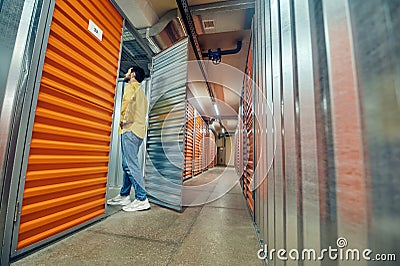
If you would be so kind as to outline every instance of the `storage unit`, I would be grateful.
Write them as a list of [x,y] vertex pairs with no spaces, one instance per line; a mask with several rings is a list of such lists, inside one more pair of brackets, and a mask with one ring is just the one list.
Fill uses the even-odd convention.
[[187,118],[185,132],[185,144],[184,148],[185,160],[185,169],[183,175],[184,181],[206,170],[215,166],[216,148],[214,133],[210,130],[208,125],[190,103],[187,103],[186,114]]
[[[9,114],[13,128],[7,128],[7,145],[12,148],[5,155],[8,159],[6,172],[5,195],[1,189],[2,202],[1,214],[6,221],[1,229],[4,263],[8,261],[10,255],[14,258],[105,217],[105,203],[109,171],[118,173],[119,165],[109,164],[110,142],[115,144],[117,136],[110,131],[117,129],[118,125],[112,125],[115,117],[114,111],[115,91],[121,51],[121,38],[124,20],[110,1],[26,1],[23,7],[21,24],[17,46],[24,48],[11,63],[15,86],[7,85],[15,94],[15,108]],[[150,85],[151,91],[147,141],[143,147],[147,147],[147,157],[145,171],[146,181],[151,201],[180,210],[182,206],[181,193],[181,181],[194,175],[194,117],[197,112],[186,102],[187,56],[189,42],[185,39],[154,57]],[[198,157],[198,166],[201,172],[206,168],[204,157]],[[199,150],[204,151],[203,136],[199,140]],[[206,126],[203,121],[203,134]],[[113,185],[119,181],[114,178]],[[182,156],[185,150],[187,157]],[[172,200],[164,200],[171,196]]]
[[242,93],[240,113],[238,117],[239,121],[237,131],[238,134],[236,142],[236,170],[241,178],[241,183],[244,195],[244,196],[251,211],[254,216],[254,182],[253,178],[254,168],[254,131],[253,102],[253,94],[252,65],[252,48],[251,45],[248,54]]
[[[372,2],[367,5],[362,1],[295,1],[285,0],[279,1],[257,0],[252,35],[253,46],[250,50],[246,73],[254,80],[252,85],[244,84],[241,106],[237,131],[236,154],[236,171],[242,178],[243,190],[258,230],[261,243],[267,245],[269,249],[300,250],[311,247],[317,251],[332,245],[340,237],[344,237],[351,248],[363,249],[373,247],[377,250],[394,253],[399,246],[399,234],[394,234],[396,223],[384,223],[391,219],[398,220],[398,208],[394,195],[398,195],[398,178],[393,175],[399,167],[398,146],[399,138],[398,101],[394,100],[398,86],[398,35],[393,32],[400,21],[395,14],[400,8],[398,2]],[[274,265],[297,265],[297,261],[283,261],[275,260],[268,263]],[[397,134],[395,140],[390,132]]]
[[[30,68],[21,87],[27,86],[23,105],[19,109],[23,118],[19,130],[15,130],[20,137],[17,146],[19,162],[13,167],[12,191],[17,191],[16,199],[10,199],[10,205],[15,204],[13,219],[8,217],[6,224],[8,234],[6,238],[11,236],[11,257],[17,256],[105,216],[105,200],[109,158],[111,127],[113,119],[114,96],[119,63],[123,18],[109,1],[58,1],[25,1],[23,19],[32,17],[32,24],[28,24],[30,28],[29,42],[36,42],[34,47],[24,47],[26,66]],[[31,55],[32,62],[28,61]]]
[[146,188],[151,201],[180,211],[182,207],[182,186],[185,163],[184,152],[185,134],[184,130],[186,123],[186,111],[187,107],[186,98],[187,91],[186,84],[186,73],[187,69],[186,65],[188,54],[188,41],[185,39],[154,57],[153,61],[151,85],[151,96],[149,102],[149,112],[147,142],[147,156],[145,164],[145,176]]
[[204,138],[203,134],[204,126],[204,121],[201,116],[197,113],[196,115],[195,124],[195,138],[194,136],[195,142],[195,152],[194,171],[194,175],[196,175],[202,172],[203,170],[203,160],[204,152],[202,144]]
[[194,131],[195,121],[194,117],[195,111],[192,105],[188,103],[186,109],[186,114],[187,118],[185,132],[185,145],[184,149],[185,163],[185,167],[183,175],[183,179],[185,180],[191,178],[193,174],[194,156],[194,149],[195,145],[194,138]]

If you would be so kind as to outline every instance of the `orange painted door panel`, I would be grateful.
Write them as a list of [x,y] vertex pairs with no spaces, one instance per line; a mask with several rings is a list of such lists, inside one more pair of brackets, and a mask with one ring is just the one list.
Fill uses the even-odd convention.
[[[92,0],[78,1],[56,0],[40,87],[34,123],[24,189],[18,237],[18,250],[56,235],[81,224],[104,215],[110,139],[115,90],[123,22],[122,18],[108,0]],[[101,40],[88,30],[89,19],[103,32]]]
[[185,146],[184,163],[185,165],[183,173],[183,180],[188,179],[192,177],[193,165],[193,150],[194,142],[193,138],[194,130],[194,108],[190,103],[186,103],[186,117],[187,117],[185,133]]

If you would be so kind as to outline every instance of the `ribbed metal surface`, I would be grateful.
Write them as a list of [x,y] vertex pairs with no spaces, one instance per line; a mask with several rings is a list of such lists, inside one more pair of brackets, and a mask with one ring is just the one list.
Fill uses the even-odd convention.
[[240,176],[242,175],[243,168],[242,163],[243,163],[242,152],[243,147],[242,144],[243,133],[242,135],[243,124],[241,118],[241,112],[242,106],[240,106],[239,111],[238,119],[238,123],[237,128],[235,134],[235,147],[234,145],[235,153],[235,170],[237,175]]
[[[285,179],[283,175],[283,154],[282,149],[284,145],[282,138],[282,127],[283,113],[281,112],[282,92],[282,75],[281,71],[282,63],[281,59],[282,55],[281,46],[281,21],[280,6],[278,1],[271,1],[271,27],[272,73],[272,100],[273,104],[272,106],[275,124],[275,144],[277,148],[275,150],[273,163],[272,167],[274,168],[274,192],[275,216],[274,214],[275,231],[280,232],[281,233],[275,235],[275,246],[280,247],[284,246],[285,231],[284,228],[286,222],[284,216],[285,211],[284,202],[284,193],[283,191],[285,183]],[[284,265],[284,262],[278,261],[277,260],[276,265]]]
[[[255,169],[254,178],[258,187],[255,192],[255,221],[259,229],[261,242],[267,244],[268,249],[300,250],[310,248],[320,250],[336,243],[339,237],[345,237],[347,247],[362,250],[367,248],[379,253],[394,254],[398,250],[399,236],[395,229],[398,224],[396,175],[399,163],[398,148],[398,124],[396,87],[398,79],[398,35],[394,31],[400,20],[397,15],[400,5],[391,1],[366,5],[363,1],[324,1],[308,0],[303,2],[287,0],[275,1],[256,1],[256,12],[252,38],[254,42],[254,80],[260,88],[254,91],[255,139]],[[268,265],[299,265],[297,260],[279,260],[270,258]],[[246,141],[238,142],[237,170],[241,170],[240,150],[246,156]],[[323,264],[332,265],[351,265],[356,261],[330,261],[325,257]],[[315,264],[315,261],[306,260],[301,263],[305,265]],[[244,94],[242,106],[245,118],[246,111]],[[386,261],[384,265],[395,264],[395,261]]]
[[202,130],[203,132],[203,126],[204,122],[200,115],[196,112],[195,125],[195,150],[194,159],[195,157],[194,164],[194,175],[196,175],[202,172],[203,150],[202,146],[201,144],[203,139],[203,135]]
[[192,177],[193,168],[194,150],[194,108],[191,104],[187,103],[186,110],[186,118],[187,116],[185,135],[185,154],[184,152],[185,160],[185,167],[183,176],[184,180]]
[[[252,80],[245,78],[244,81],[242,95],[242,108],[243,112],[241,115],[240,120],[242,120],[241,125],[244,127],[240,129],[243,133],[241,140],[242,140],[241,147],[242,145],[243,161],[243,168],[238,171],[242,173],[242,186],[244,195],[248,205],[250,209],[254,215],[254,199],[253,195],[254,181],[253,177],[254,169],[254,142],[253,138],[254,134],[253,123],[254,118],[253,115],[253,87]],[[248,77],[252,77],[252,50],[250,49],[247,60],[247,64],[246,68],[245,73]]]
[[[105,195],[107,178],[109,148],[116,76],[117,74],[122,24],[122,18],[108,1],[60,1],[56,2],[38,99],[25,182],[18,236],[18,249],[26,247],[93,219],[104,214]],[[103,31],[103,38],[100,42],[88,29],[89,18]]]
[[8,71],[10,66],[12,54],[18,30],[18,26],[20,19],[24,3],[24,1],[16,1],[9,0],[5,1],[0,1],[0,52],[0,60],[3,65],[0,72],[0,88],[2,88],[0,91],[0,110],[2,109],[3,101],[7,79]]
[[206,167],[207,169],[212,168],[215,166],[214,161],[215,163],[216,149],[216,144],[215,137],[214,133],[210,130],[208,130],[208,137],[206,142],[205,145],[207,145],[207,154],[206,163],[207,163]]
[[[298,121],[295,110],[295,97],[293,87],[295,83],[294,78],[294,59],[288,56],[282,58],[282,70],[284,73],[282,79],[282,85],[283,89],[281,97],[284,104],[283,108],[284,118],[282,125],[284,129],[284,133],[282,137],[283,146],[282,150],[284,155],[283,157],[284,187],[284,191],[285,195],[284,200],[285,204],[284,207],[285,209],[284,234],[281,239],[286,239],[286,247],[291,249],[298,248],[298,240],[303,238],[298,236],[299,228],[299,222],[297,218],[300,212],[297,201],[300,183],[298,181],[298,168],[297,151],[296,124]],[[294,15],[290,8],[290,0],[285,0],[281,2],[280,12],[281,10],[282,48],[282,54],[293,54],[293,23]],[[291,262],[290,265],[295,265],[295,262]]]
[[153,65],[152,84],[151,93],[147,141],[147,154],[145,175],[146,187],[151,201],[161,205],[169,207],[176,210],[181,210],[182,206],[182,178],[184,167],[184,156],[183,152],[184,140],[184,131],[186,120],[186,83],[188,52],[188,40],[186,38],[153,58]]
[[207,163],[206,163],[208,155],[208,145],[206,145],[206,143],[208,135],[208,128],[206,123],[204,123],[202,129],[202,142],[201,140],[202,152],[203,156],[202,157],[202,167],[201,165],[202,171],[208,170],[207,169]]
[[[347,225],[340,228],[339,233],[353,236],[351,241],[358,241],[361,248],[366,246],[375,252],[396,254],[396,260],[390,262],[386,260],[385,265],[399,265],[400,235],[399,227],[400,221],[400,206],[399,202],[400,188],[400,77],[400,36],[399,32],[400,22],[400,1],[370,1],[366,2],[358,1],[348,1],[349,17],[345,17],[342,10],[331,3],[326,3],[325,15],[329,31],[330,46],[337,49],[327,52],[336,59],[330,62],[333,75],[337,81],[331,85],[338,90],[333,95],[334,123],[339,126],[333,136],[338,150],[342,147],[352,147],[351,154],[342,152],[337,156],[338,176],[337,189],[349,188],[346,194],[342,192],[338,201],[339,221]],[[347,37],[346,45],[354,43],[354,62],[357,67],[356,72],[349,61],[347,68],[343,68],[341,62],[349,60],[349,49],[343,49],[344,44],[337,39],[339,33],[338,28],[342,28],[350,19],[352,26]],[[368,151],[363,164],[357,160],[359,152]],[[353,103],[358,97],[360,101],[361,110]],[[366,164],[368,168],[367,174],[363,174],[362,169]],[[353,78],[357,80],[354,84],[350,82]],[[340,24],[334,19],[340,17]],[[358,124],[352,121],[363,121]],[[356,173],[352,177],[348,173]],[[350,188],[349,180],[353,181]]]

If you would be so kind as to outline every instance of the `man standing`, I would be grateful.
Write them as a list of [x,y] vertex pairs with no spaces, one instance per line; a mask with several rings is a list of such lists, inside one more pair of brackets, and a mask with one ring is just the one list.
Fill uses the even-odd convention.
[[[145,94],[139,84],[144,80],[145,74],[142,68],[134,66],[129,69],[125,76],[124,82],[128,82],[124,90],[121,111],[120,131],[121,136],[122,164],[124,174],[123,177],[123,183],[119,195],[106,202],[111,205],[120,205],[125,206],[121,209],[130,212],[150,209],[150,205],[146,195],[144,180],[138,159],[138,152],[146,133],[146,116],[148,108],[148,102]],[[130,200],[130,192],[132,184],[135,192],[135,199],[132,203]]]

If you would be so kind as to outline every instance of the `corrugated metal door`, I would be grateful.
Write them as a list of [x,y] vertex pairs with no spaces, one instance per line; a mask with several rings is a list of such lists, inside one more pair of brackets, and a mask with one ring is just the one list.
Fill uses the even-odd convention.
[[187,103],[186,108],[186,118],[187,116],[185,135],[185,154],[184,152],[185,167],[183,177],[184,180],[192,177],[193,167],[193,158],[194,136],[194,108],[191,104]]
[[[242,177],[243,181],[243,192],[249,207],[254,216],[254,194],[253,196],[254,182],[253,176],[254,168],[254,127],[253,106],[252,79],[245,79],[244,84],[242,95],[243,103],[242,101],[243,107],[243,158],[245,164]],[[252,49],[250,49],[248,54],[246,70],[246,76],[252,77]]]
[[195,158],[194,175],[196,175],[202,172],[202,155],[203,157],[202,150],[202,145],[201,145],[203,137],[202,132],[203,127],[203,123],[204,123],[202,118],[196,111],[195,126]]
[[[109,1],[67,1],[57,0],[54,12],[40,87],[31,142],[19,224],[17,250],[40,244],[70,229],[104,215],[105,211],[105,197],[108,167],[110,138],[116,80],[123,22],[122,18]],[[90,21],[94,22],[92,29],[98,36],[88,30]]]
[[145,176],[146,188],[149,194],[149,199],[153,202],[179,211],[182,210],[182,187],[184,168],[185,164],[184,155],[185,127],[186,123],[186,98],[187,90],[186,86],[187,78],[188,39],[184,39],[164,51],[153,58],[153,66],[151,96],[150,102],[147,138],[147,153],[145,169]]

